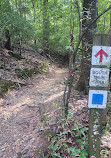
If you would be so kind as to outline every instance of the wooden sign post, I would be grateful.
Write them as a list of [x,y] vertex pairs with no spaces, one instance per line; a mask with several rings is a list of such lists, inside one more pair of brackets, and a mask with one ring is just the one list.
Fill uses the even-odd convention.
[[106,35],[95,35],[93,42],[92,53],[92,67],[90,71],[90,80],[89,84],[90,86],[88,104],[89,109],[90,107],[89,114],[89,127],[88,146],[88,150],[89,158],[100,158],[100,146],[101,140],[100,142],[101,137],[102,127],[102,120],[103,114],[105,111],[106,106],[107,102],[107,98],[109,78],[110,57],[111,51],[111,47],[108,47],[108,42],[107,44],[108,39]]

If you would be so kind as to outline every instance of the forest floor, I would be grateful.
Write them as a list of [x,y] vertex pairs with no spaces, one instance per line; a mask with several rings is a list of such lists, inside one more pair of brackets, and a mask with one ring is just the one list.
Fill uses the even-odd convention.
[[[61,68],[53,64],[49,64],[48,69],[48,73],[43,73],[35,75],[25,81],[23,79],[22,81],[16,78],[16,80],[23,83],[25,82],[24,86],[19,85],[18,89],[9,90],[7,94],[2,98],[0,100],[0,158],[44,158],[44,152],[47,152],[47,147],[50,143],[48,140],[49,132],[58,133],[58,129],[56,124],[62,115],[63,96],[64,92],[65,84],[68,74],[68,68]],[[75,115],[74,119],[79,120],[80,126],[84,126],[88,125],[88,113],[87,102],[88,96],[85,96],[81,93],[73,89],[72,92],[70,101],[69,105],[71,109]],[[111,144],[110,141],[111,137],[109,132],[104,140],[103,144],[104,144],[110,148]],[[4,76],[2,72],[2,78],[12,78],[12,80],[15,80],[13,76],[12,77],[8,74]],[[31,60],[39,60],[37,55],[31,57]]]

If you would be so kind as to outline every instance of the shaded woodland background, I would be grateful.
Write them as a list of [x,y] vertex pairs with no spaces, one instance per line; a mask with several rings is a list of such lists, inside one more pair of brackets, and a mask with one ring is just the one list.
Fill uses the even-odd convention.
[[[104,13],[105,10],[111,5],[109,1],[105,0],[36,0],[0,0],[0,98],[4,97],[6,93],[10,93],[10,91],[14,88],[18,89],[30,83],[27,79],[32,78],[37,75],[43,75],[48,73],[52,76],[58,72],[63,70],[63,75],[65,71],[67,75],[71,73],[75,67],[74,85],[73,85],[71,97],[71,101],[77,102],[77,106],[80,98],[80,102],[81,104],[83,99],[84,106],[82,103],[82,109],[74,111],[74,115],[69,113],[68,118],[71,124],[71,126],[67,123],[59,130],[53,134],[48,130],[48,140],[52,142],[52,146],[49,146],[49,153],[47,154],[47,150],[43,150],[39,155],[53,157],[65,157],[65,152],[67,153],[67,157],[71,158],[71,156],[79,153],[79,157],[83,158],[87,157],[87,141],[87,133],[88,119],[84,120],[85,114],[89,112],[84,105],[86,106],[86,103],[89,86],[89,76],[91,64],[91,58],[93,39],[94,34],[105,34],[109,36],[109,42],[111,37],[110,33],[111,29],[111,12],[110,8]],[[73,129],[73,118],[75,114],[78,120],[78,115],[82,115],[80,111],[83,111],[82,124],[80,120],[80,126],[75,122]],[[104,158],[104,151],[108,150],[108,155],[111,149],[108,145],[102,148],[103,153],[103,158]],[[22,157],[25,154],[20,151],[17,154],[19,158],[21,153]],[[69,103],[69,109],[73,111],[72,103]],[[60,139],[57,137],[53,139],[54,134],[56,135],[58,132]],[[60,70],[56,67],[50,66],[56,63]],[[59,127],[63,124],[59,121]],[[106,128],[110,131],[110,125]],[[74,131],[76,135],[76,139],[73,135]],[[101,15],[96,21],[95,19],[101,14]],[[64,85],[66,85],[66,78],[64,81]],[[109,105],[109,113],[110,115],[110,103]],[[73,144],[78,148],[73,148]],[[68,148],[68,150],[63,150],[63,148]],[[54,126],[58,126],[58,124],[54,124]],[[110,121],[110,118],[108,114],[108,118]],[[64,128],[66,133],[64,135]],[[66,143],[64,145],[63,139]],[[66,68],[65,70],[61,68]],[[44,111],[44,108],[41,110]],[[82,141],[82,144],[79,142]]]
[[108,34],[110,27],[110,11],[107,12],[102,16],[93,24],[91,26],[87,31],[82,39],[77,51],[77,55],[75,60],[74,49],[78,42],[81,35],[87,27],[98,15],[98,14],[103,12],[111,4],[105,0],[104,1],[96,0],[74,0],[76,1],[70,0],[37,0],[0,0],[0,39],[1,47],[4,47],[9,50],[13,51],[14,48],[19,49],[20,55],[23,53],[23,48],[29,46],[34,48],[42,54],[45,54],[47,58],[53,57],[57,60],[60,59],[63,64],[67,63],[69,60],[69,68],[72,69],[75,62],[77,62],[79,68],[80,74],[80,78],[77,87],[78,90],[83,91],[87,94],[88,92],[88,83],[90,63],[92,42],[93,36],[95,34]]

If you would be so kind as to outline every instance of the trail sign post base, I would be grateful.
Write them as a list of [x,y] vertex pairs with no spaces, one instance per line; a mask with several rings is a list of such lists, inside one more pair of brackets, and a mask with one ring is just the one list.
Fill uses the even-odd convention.
[[101,158],[100,153],[101,147],[100,149],[101,140],[100,142],[102,130],[102,120],[103,114],[105,111],[104,109],[106,108],[107,100],[107,91],[109,79],[109,73],[110,59],[111,47],[108,47],[104,45],[104,42],[108,41],[107,38],[107,36],[101,35],[95,35],[93,43],[92,54],[92,67],[90,73],[90,81],[89,83],[90,87],[89,94],[88,107],[90,108],[89,113],[89,126],[88,145],[88,153],[89,158]]

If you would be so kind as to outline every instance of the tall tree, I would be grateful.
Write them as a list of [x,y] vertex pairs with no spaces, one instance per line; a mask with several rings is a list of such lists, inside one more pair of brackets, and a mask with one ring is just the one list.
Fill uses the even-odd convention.
[[49,18],[48,5],[48,0],[43,0],[43,48],[44,52],[46,55],[49,54]]
[[[33,9],[33,21],[35,24],[36,20],[36,10],[35,6],[36,2],[35,0],[31,0]],[[36,40],[35,38],[34,43],[36,46]]]
[[[88,92],[89,75],[90,67],[91,51],[93,39],[94,30],[96,27],[96,23],[94,23],[88,30],[85,34],[82,40],[82,53],[81,68],[81,72],[79,80],[77,85],[77,89],[80,91],[84,91],[86,95]],[[96,3],[97,5],[97,0],[84,0],[83,3],[83,9],[82,26],[82,31],[84,31],[86,27],[87,27],[90,22],[94,20],[97,14],[97,10]]]
[[[10,14],[11,11],[12,13],[11,7],[9,1],[9,0],[4,1],[6,2],[2,1],[1,2],[0,8],[2,12],[0,13],[4,13],[5,15],[5,13]],[[5,31],[4,29],[5,35],[5,44],[4,45],[6,49],[11,50],[11,43],[10,34],[9,27],[5,27]],[[7,21],[6,20],[6,22],[7,22]]]
[[74,1],[70,0],[70,6],[71,4],[70,9],[71,14],[70,23],[70,41],[71,49],[69,55],[69,73],[72,71],[73,67],[73,57],[74,43],[74,35],[73,37],[74,29],[74,15],[72,19],[72,17],[74,9],[73,8],[73,2]]

